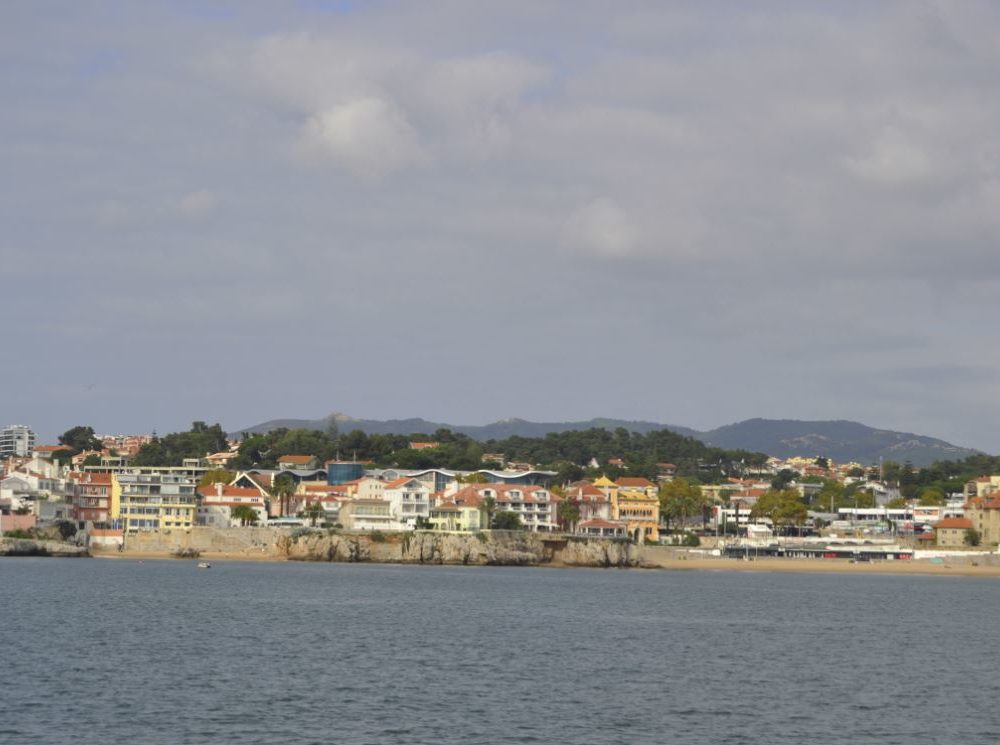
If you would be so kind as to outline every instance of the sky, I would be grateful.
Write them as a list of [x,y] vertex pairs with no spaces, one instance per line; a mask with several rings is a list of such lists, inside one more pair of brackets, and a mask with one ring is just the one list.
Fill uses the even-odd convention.
[[1000,4],[988,2],[494,2],[36,2],[0,3],[0,294],[3,300],[0,423],[29,423],[46,442],[78,423],[106,432],[179,431],[200,419],[236,429],[277,417],[317,418],[334,412],[379,419],[417,416],[464,425],[515,417],[552,422],[614,416],[707,429],[748,418],[850,419],[1000,453],[1000,345],[996,344],[1000,283]]

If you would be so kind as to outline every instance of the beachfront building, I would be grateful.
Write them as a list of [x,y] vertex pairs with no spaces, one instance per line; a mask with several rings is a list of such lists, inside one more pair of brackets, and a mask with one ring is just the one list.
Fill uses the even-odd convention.
[[110,519],[111,511],[111,493],[112,479],[109,473],[72,473],[69,478],[73,484],[73,491],[71,515],[73,520],[77,521],[81,529],[98,522],[104,524]]
[[557,529],[556,516],[556,499],[547,489],[530,485],[500,483],[468,484],[450,497],[450,501],[463,504],[476,505],[483,505],[488,498],[494,501],[494,513],[506,511],[516,514],[525,528],[531,531],[552,531]]
[[973,529],[972,521],[963,517],[947,517],[934,525],[937,548],[961,548],[967,546],[970,533]]
[[445,501],[430,509],[430,522],[434,530],[458,532],[477,532],[488,528],[488,516],[485,507],[481,504],[469,504],[452,501]]
[[197,500],[194,481],[185,476],[168,473],[112,473],[110,515],[110,520],[114,523],[113,527],[132,532],[179,528],[190,528],[196,524]]
[[392,516],[399,525],[398,529],[414,529],[418,519],[429,520],[430,514],[430,488],[422,481],[412,478],[400,478],[385,484],[382,490],[382,498],[390,503]]
[[965,505],[965,517],[969,519],[973,527],[980,535],[981,543],[987,545],[997,545],[1000,541],[1000,491],[985,495],[970,498]]
[[611,521],[600,519],[582,520],[576,527],[576,533],[580,535],[605,538],[627,538],[626,527],[624,523]]
[[342,504],[339,511],[339,518],[342,525],[349,530],[397,530],[396,524],[391,513],[391,505],[387,500],[379,499],[349,499]]
[[657,486],[647,479],[638,477],[621,477],[617,482],[603,476],[593,482],[595,486],[608,496],[611,506],[611,521],[624,522],[629,537],[638,542],[659,540],[659,502]]
[[240,487],[221,483],[215,483],[196,489],[199,497],[196,516],[196,524],[200,526],[217,527],[236,527],[244,524],[243,519],[232,517],[233,510],[242,507],[249,507],[257,518],[248,522],[261,525],[267,524],[268,512],[267,500],[257,489]]

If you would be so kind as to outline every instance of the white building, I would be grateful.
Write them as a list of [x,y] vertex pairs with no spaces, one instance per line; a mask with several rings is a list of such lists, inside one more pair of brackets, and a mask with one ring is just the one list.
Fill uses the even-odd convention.
[[36,440],[36,435],[28,426],[14,424],[3,428],[0,432],[0,458],[15,457],[28,457],[32,455]]

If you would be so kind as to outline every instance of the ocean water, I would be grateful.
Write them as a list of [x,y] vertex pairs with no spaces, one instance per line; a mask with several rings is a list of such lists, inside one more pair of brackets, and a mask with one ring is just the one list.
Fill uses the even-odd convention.
[[5,744],[390,743],[880,743],[996,743],[1000,735],[1000,656],[993,635],[1000,612],[1000,582],[990,579],[933,577],[303,564],[217,563],[207,572],[186,561],[4,559],[0,561],[0,628],[4,636],[0,666],[0,742]]

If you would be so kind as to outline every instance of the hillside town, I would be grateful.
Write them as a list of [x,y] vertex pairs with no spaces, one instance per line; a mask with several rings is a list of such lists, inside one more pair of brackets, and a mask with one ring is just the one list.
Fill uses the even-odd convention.
[[[697,546],[705,542],[735,551],[791,538],[820,552],[832,541],[893,546],[892,557],[909,558],[915,548],[968,550],[1000,544],[1000,474],[985,474],[967,482],[959,493],[921,493],[905,499],[898,480],[887,478],[880,468],[856,463],[834,463],[825,458],[771,458],[742,474],[707,483],[679,476],[673,463],[657,462],[655,479],[631,475],[621,457],[585,464],[598,476],[559,482],[557,472],[529,463],[507,463],[503,453],[484,453],[481,460],[491,466],[473,470],[377,467],[373,462],[336,458],[323,461],[313,452],[279,455],[273,467],[233,468],[241,443],[230,439],[226,449],[166,466],[136,465],[138,452],[155,440],[155,435],[95,435],[92,448],[76,452],[65,444],[40,444],[30,427],[11,424],[0,431],[0,528],[5,536],[25,536],[58,524],[66,537],[89,547],[120,549],[137,533],[262,526],[295,528],[324,527],[348,531],[393,532],[421,530],[464,533],[508,529],[614,539],[635,543]],[[439,443],[413,439],[408,446],[414,450],[433,450]]]

